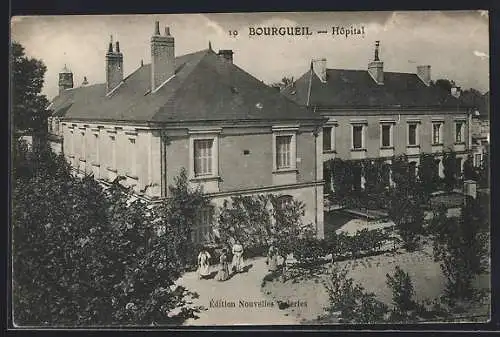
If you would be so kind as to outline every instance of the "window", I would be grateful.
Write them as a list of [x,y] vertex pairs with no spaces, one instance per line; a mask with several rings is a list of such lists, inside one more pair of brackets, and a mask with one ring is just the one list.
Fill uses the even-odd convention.
[[223,128],[193,128],[188,130],[189,138],[189,179],[202,184],[202,185],[206,193],[219,192],[219,162],[218,158],[219,144],[219,135]]
[[199,140],[194,140],[194,169],[195,177],[210,175],[213,173],[212,168],[213,154],[212,150],[213,146],[213,139],[201,139]]
[[433,144],[441,144],[441,123],[433,123],[433,133],[432,131],[433,137]]
[[412,146],[417,145],[417,124],[415,123],[413,123],[408,125],[408,145]]
[[86,142],[85,131],[84,129],[80,131],[81,137],[81,153],[80,160],[85,161],[86,159]]
[[278,198],[278,207],[279,207],[283,210],[284,208],[285,210],[287,206],[292,204],[293,200],[293,197],[289,195],[283,195]]
[[391,125],[389,124],[382,124],[381,128],[382,130],[382,147],[388,147],[392,146],[391,141]]
[[272,177],[274,185],[288,184],[297,182],[297,133],[299,129],[299,125],[276,125],[272,127],[272,143],[271,147],[273,154],[272,161],[273,173]]
[[130,175],[128,176],[131,176],[135,178],[137,174],[137,159],[136,161],[137,152],[136,145],[135,147],[136,139],[134,138],[129,138],[130,144]]
[[481,154],[475,154],[475,158],[474,163],[475,161],[475,166],[477,167],[481,166]]
[[363,141],[362,137],[363,127],[362,125],[353,125],[352,130],[353,130],[352,137],[353,145],[353,149],[359,149],[363,148]]
[[111,148],[112,146],[112,154],[111,158],[112,160],[111,169],[116,170],[116,140],[115,136],[111,135],[110,138],[110,139],[112,143]]
[[456,122],[455,125],[455,142],[457,143],[461,143],[464,141],[463,138],[463,129],[464,123],[462,122]]
[[332,150],[332,127],[324,127],[323,130],[323,149],[324,151],[328,151]]
[[211,207],[206,207],[198,212],[195,226],[192,232],[192,241],[196,243],[209,242],[212,236],[212,230],[213,208]]
[[291,168],[291,148],[292,136],[276,136],[276,163],[277,169],[282,169]]
[[94,146],[96,150],[95,155],[95,164],[99,164],[100,157],[99,152],[100,152],[99,141],[99,136],[98,131],[94,133]]

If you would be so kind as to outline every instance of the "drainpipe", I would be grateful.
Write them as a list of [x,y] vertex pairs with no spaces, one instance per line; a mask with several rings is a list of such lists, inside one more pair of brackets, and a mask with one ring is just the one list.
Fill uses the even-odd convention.
[[470,154],[471,154],[472,146],[472,113],[470,109],[467,113],[468,115],[468,142],[467,146],[468,150],[467,152]]
[[[316,238],[318,235],[318,200],[317,181],[318,157],[317,142],[317,138],[319,135],[319,126],[316,126],[314,130],[313,129],[314,140],[315,150],[314,171],[314,200],[315,221],[316,231]],[[314,114],[316,111],[316,107],[313,108]]]

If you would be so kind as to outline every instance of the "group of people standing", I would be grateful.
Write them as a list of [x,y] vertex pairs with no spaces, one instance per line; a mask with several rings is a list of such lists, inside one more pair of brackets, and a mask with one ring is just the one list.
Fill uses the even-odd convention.
[[[232,260],[230,265],[229,262],[229,253],[227,248],[223,248],[219,260],[218,272],[214,278],[218,281],[225,281],[229,279],[232,273],[240,273],[245,271],[245,265],[243,257],[243,247],[239,241],[236,241],[232,247]],[[205,248],[198,254],[198,276],[200,280],[210,276],[210,262],[211,256]],[[268,271],[272,272],[278,270],[278,258],[279,254],[276,246],[273,242],[268,249],[266,263],[268,267]]]
[[[214,278],[219,281],[224,281],[230,278],[230,271],[233,273],[242,273],[245,269],[245,265],[243,257],[243,247],[240,242],[236,241],[232,248],[232,257],[231,266],[229,266],[229,256],[227,248],[223,248],[221,254],[219,258],[219,267],[217,275]],[[200,279],[207,278],[210,274],[210,261],[209,261],[211,257],[207,250],[202,250],[198,256],[198,274]]]

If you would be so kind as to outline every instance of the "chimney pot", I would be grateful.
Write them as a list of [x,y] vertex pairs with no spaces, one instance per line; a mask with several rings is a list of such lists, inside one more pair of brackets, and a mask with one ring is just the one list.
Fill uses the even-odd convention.
[[175,75],[175,42],[174,37],[170,35],[170,31],[169,27],[165,27],[165,35],[159,35],[159,22],[156,20],[155,34],[151,38],[151,91],[153,92],[167,80]]
[[375,41],[375,47],[374,60],[368,64],[368,71],[371,76],[377,84],[382,85],[384,82],[384,78],[383,63],[384,62],[380,61],[379,55],[379,51],[380,41],[376,40],[378,41]]
[[380,41],[376,40],[378,41],[375,41],[375,46],[374,57],[374,61],[380,61],[379,56],[379,49]]
[[60,93],[67,89],[72,88],[73,88],[73,74],[67,67],[65,63],[64,69],[59,73],[59,93]]
[[113,53],[113,37],[111,36],[108,53],[106,55],[106,89],[108,93],[120,84],[123,79],[123,55],[120,51],[119,43],[120,42],[116,41],[116,49]]
[[160,35],[159,21],[155,21],[155,31],[154,35]]
[[417,76],[428,86],[430,85],[431,77],[431,66],[429,65],[421,65],[417,66]]

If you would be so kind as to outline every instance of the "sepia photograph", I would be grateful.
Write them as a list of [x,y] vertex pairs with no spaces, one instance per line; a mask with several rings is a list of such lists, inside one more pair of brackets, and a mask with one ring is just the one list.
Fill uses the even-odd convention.
[[10,315],[13,328],[100,328],[131,327],[413,324],[489,322],[491,318],[490,187],[490,42],[488,10],[459,11],[279,12],[179,14],[13,16],[10,25],[10,264]]

